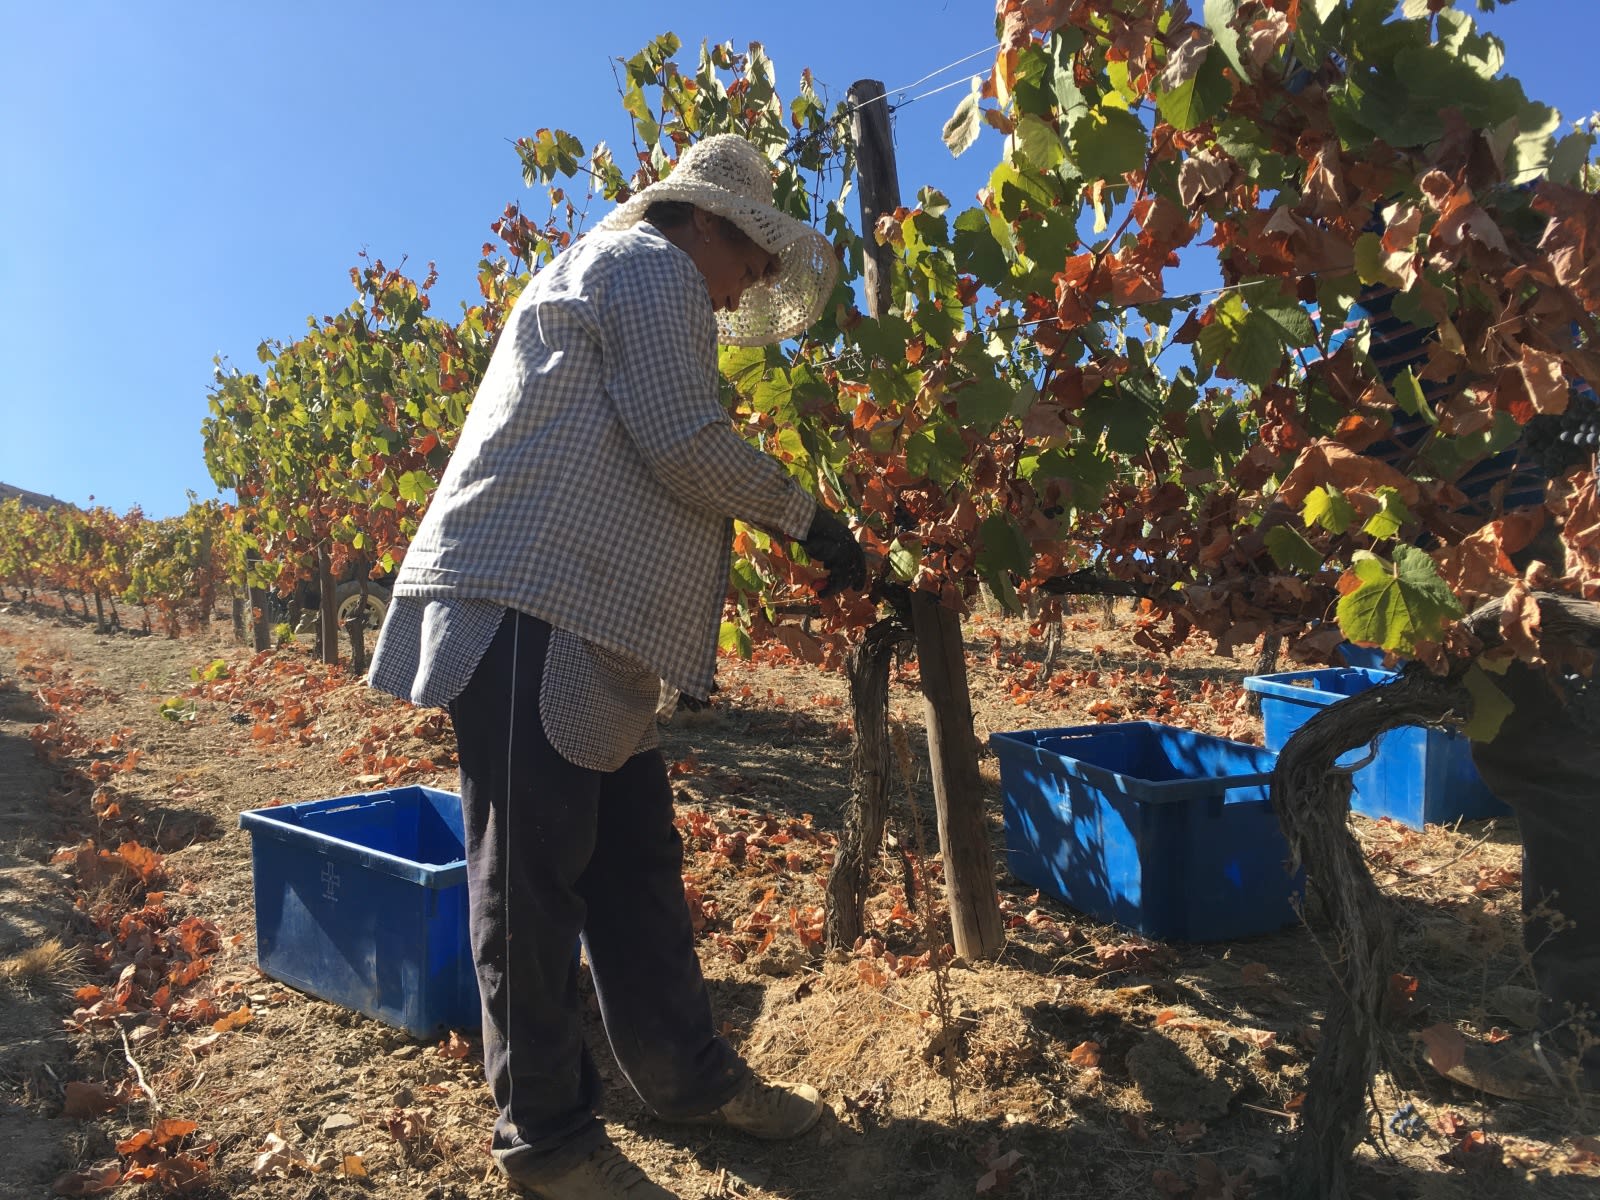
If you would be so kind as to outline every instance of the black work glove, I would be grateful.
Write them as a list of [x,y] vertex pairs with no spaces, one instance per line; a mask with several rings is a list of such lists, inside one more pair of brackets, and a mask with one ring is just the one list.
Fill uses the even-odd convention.
[[720,690],[717,684],[713,681],[706,698],[702,699],[680,692],[677,701],[677,706],[689,712],[699,712],[704,710],[712,704],[711,697]]
[[846,524],[834,514],[818,503],[812,522],[801,545],[808,556],[828,571],[828,578],[816,595],[823,598],[846,587],[859,591],[865,586],[866,566],[864,554]]

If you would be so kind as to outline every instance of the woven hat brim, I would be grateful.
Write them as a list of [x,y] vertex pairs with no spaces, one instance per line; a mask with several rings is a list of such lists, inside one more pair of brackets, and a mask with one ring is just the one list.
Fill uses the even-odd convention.
[[685,202],[730,220],[764,249],[779,256],[779,269],[773,277],[754,284],[743,293],[737,310],[716,313],[721,344],[753,347],[775,343],[801,334],[819,319],[835,284],[840,264],[826,237],[803,222],[771,206],[757,203],[698,179],[677,187],[671,177],[650,185],[611,212],[597,227],[601,230],[622,230],[638,224],[651,204],[665,199]]

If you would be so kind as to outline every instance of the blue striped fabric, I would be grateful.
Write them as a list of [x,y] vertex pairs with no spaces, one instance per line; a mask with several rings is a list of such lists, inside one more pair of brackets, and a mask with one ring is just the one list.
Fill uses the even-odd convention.
[[[1364,329],[1369,330],[1369,355],[1385,385],[1391,387],[1408,367],[1419,377],[1422,392],[1431,408],[1452,394],[1452,382],[1420,379],[1434,334],[1397,317],[1392,310],[1396,289],[1382,285],[1366,288],[1350,310],[1346,323],[1329,336],[1330,352]],[[1467,511],[1487,519],[1505,511],[1543,503],[1547,481],[1543,471],[1521,458],[1515,446],[1473,465],[1453,482],[1468,497]],[[1432,427],[1423,414],[1412,415],[1399,408],[1392,410],[1393,425],[1386,438],[1362,452],[1409,475],[1413,460]]]

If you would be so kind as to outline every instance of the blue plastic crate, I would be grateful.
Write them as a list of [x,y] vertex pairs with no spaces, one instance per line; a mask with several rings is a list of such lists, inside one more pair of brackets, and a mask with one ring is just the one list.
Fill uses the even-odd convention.
[[[1484,785],[1471,759],[1470,740],[1460,732],[1405,725],[1383,733],[1372,761],[1353,774],[1352,810],[1372,818],[1387,817],[1411,828],[1504,815],[1510,811]],[[1396,678],[1396,672],[1361,668],[1325,668],[1246,677],[1244,687],[1260,695],[1266,746],[1277,752],[1317,710]],[[1338,760],[1342,766],[1360,762],[1369,753],[1363,746]]]
[[251,834],[258,964],[267,975],[425,1038],[445,1029],[478,1029],[482,1018],[470,949],[462,816],[457,795],[415,786],[242,812],[239,825]]
[[1385,670],[1386,652],[1380,647],[1361,646],[1350,642],[1342,642],[1336,649],[1347,667],[1364,669]]
[[1305,880],[1287,871],[1288,847],[1267,796],[1275,755],[1262,748],[1156,723],[1126,723],[991,734],[990,743],[1000,762],[1008,866],[1013,875],[1100,920],[1118,923],[1154,938],[1193,941],[1223,940],[1275,931],[1298,920],[1296,904]]

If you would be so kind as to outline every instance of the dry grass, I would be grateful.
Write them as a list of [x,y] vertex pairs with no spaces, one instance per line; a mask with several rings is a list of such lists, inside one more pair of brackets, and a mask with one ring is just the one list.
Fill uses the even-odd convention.
[[0,982],[17,991],[37,991],[64,990],[76,986],[84,977],[82,960],[77,948],[66,944],[58,938],[51,937],[19,953],[0,961]]

